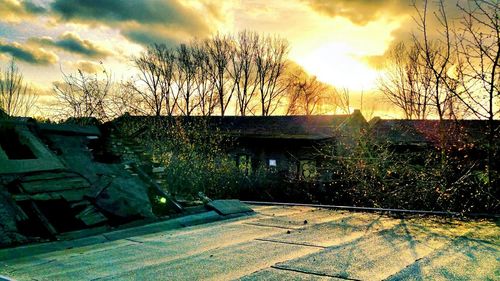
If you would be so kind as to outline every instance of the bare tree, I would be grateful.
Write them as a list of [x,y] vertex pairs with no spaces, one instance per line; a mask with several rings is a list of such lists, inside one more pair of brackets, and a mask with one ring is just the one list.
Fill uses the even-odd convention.
[[126,85],[136,92],[136,94],[140,96],[148,111],[149,111],[156,116],[160,116],[162,113],[163,104],[165,96],[162,92],[161,82],[162,80],[162,72],[158,62],[159,62],[158,54],[153,46],[151,46],[138,57],[134,59],[135,65],[139,71],[136,81],[131,81]]
[[351,112],[351,102],[350,104],[351,99],[351,95],[349,89],[345,88],[340,89],[336,88],[333,88],[332,95],[332,103],[338,108],[345,114],[350,114]]
[[196,78],[198,66],[198,60],[196,60],[193,54],[193,49],[189,46],[183,44],[178,47],[177,52],[177,64],[178,66],[176,74],[177,88],[182,102],[178,106],[181,113],[186,116],[190,116],[195,109],[199,105],[199,100],[194,100],[195,90],[195,83],[197,82]]
[[228,69],[235,53],[235,50],[232,38],[230,36],[217,34],[212,38],[206,41],[206,47],[209,57],[208,69],[211,76],[212,83],[214,83],[214,87],[216,91],[221,116],[224,116],[225,113],[234,93],[235,85],[229,85],[230,80],[228,76]]
[[292,80],[289,91],[289,100],[286,115],[295,115],[299,114],[310,115],[317,114],[320,105],[322,104],[326,97],[326,93],[328,89],[327,85],[317,80],[315,76],[310,77],[307,73],[297,73],[292,76]]
[[443,0],[437,0],[437,12],[433,13],[440,26],[439,38],[435,39],[431,39],[429,33],[430,33],[428,25],[429,7],[428,0],[424,0],[422,9],[418,7],[414,0],[413,5],[417,13],[416,21],[422,36],[421,40],[417,35],[412,36],[414,44],[419,51],[427,69],[433,74],[431,80],[433,89],[431,96],[430,103],[434,108],[439,119],[442,120],[446,117],[447,113],[450,109],[450,93],[446,85],[448,78],[448,72],[453,65],[452,35],[448,18]]
[[378,88],[390,102],[402,110],[406,119],[426,119],[429,113],[429,103],[432,96],[431,82],[432,76],[431,71],[427,68],[420,49],[414,44],[408,46],[403,42],[396,44],[389,52],[385,74],[379,78],[378,84]]
[[493,1],[473,0],[464,5],[458,2],[458,7],[462,13],[459,30],[457,32],[457,51],[459,60],[457,64],[456,78],[455,83],[449,83],[448,87],[454,95],[476,118],[488,120],[488,130],[486,136],[488,157],[487,162],[488,182],[491,188],[494,184],[493,171],[495,163],[497,148],[493,147],[498,141],[500,129],[495,120],[500,114],[500,10],[500,6]]
[[243,116],[252,111],[251,103],[257,91],[258,82],[257,81],[258,78],[255,59],[256,51],[260,43],[260,38],[257,33],[248,31],[243,31],[238,34],[236,45],[236,52],[233,58],[231,75],[236,86],[237,109],[242,117]]
[[13,58],[11,59],[7,66],[2,71],[0,68],[0,108],[7,114],[11,116],[19,116],[17,115],[27,116],[33,109],[37,100],[37,97],[24,81],[23,75],[19,70]]
[[115,118],[121,116],[127,113],[134,115],[143,115],[148,113],[144,109],[142,97],[137,95],[134,89],[129,86],[127,82],[123,82],[119,83],[112,83],[109,97],[108,116]]
[[54,82],[53,89],[59,102],[59,116],[81,118],[94,117],[101,120],[107,120],[109,116],[108,113],[109,100],[108,100],[111,87],[111,74],[103,68],[102,72],[102,79],[99,73],[93,74],[88,74],[80,70],[75,74],[67,74],[62,72],[63,78],[63,82]]
[[213,77],[210,73],[210,58],[208,52],[204,43],[196,41],[192,43],[192,47],[193,57],[196,62],[197,68],[196,67],[195,84],[198,102],[197,100],[199,112],[202,116],[210,116],[213,114],[218,103],[214,90],[214,84],[212,79]]
[[287,57],[289,50],[289,45],[287,41],[278,37],[265,37],[256,49],[256,58],[257,74],[258,78],[257,81],[260,100],[261,111],[261,115],[266,116],[271,115],[279,107],[281,99],[289,86],[289,81],[286,76],[285,72],[287,65]]
[[173,115],[178,102],[179,96],[179,92],[174,91],[172,87],[174,80],[176,70],[176,56],[174,51],[163,44],[157,44],[153,45],[153,49],[154,48],[157,66],[159,69],[160,77],[159,84],[161,91],[161,95],[163,96],[165,112],[169,116]]
[[463,12],[458,33],[457,48],[459,62],[457,65],[457,79],[460,84],[458,88],[451,84],[450,88],[456,96],[468,109],[476,117],[480,119],[494,120],[500,113],[498,106],[498,100],[500,96],[500,66],[499,62],[500,56],[500,6],[488,1],[475,0],[468,3],[468,7],[458,4],[459,9]]

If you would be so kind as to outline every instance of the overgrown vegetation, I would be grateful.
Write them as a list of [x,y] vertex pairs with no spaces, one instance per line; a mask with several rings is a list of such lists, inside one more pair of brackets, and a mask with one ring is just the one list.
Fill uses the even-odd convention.
[[466,212],[485,212],[498,211],[500,204],[498,199],[500,194],[497,188],[491,188],[494,184],[488,184],[484,161],[478,151],[469,147],[447,147],[446,159],[443,164],[440,149],[425,149],[397,151],[394,147],[374,141],[370,136],[365,133],[359,137],[354,147],[341,151],[336,155],[327,155],[327,167],[333,171],[333,180],[325,186],[324,195],[328,197],[327,201],[336,204],[344,204],[375,207]]

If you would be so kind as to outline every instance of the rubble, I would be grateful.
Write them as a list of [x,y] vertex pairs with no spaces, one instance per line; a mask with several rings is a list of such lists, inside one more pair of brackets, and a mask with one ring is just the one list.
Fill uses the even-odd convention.
[[[158,188],[125,167],[131,163],[123,163],[118,155],[110,154],[106,149],[106,139],[98,126],[82,126],[74,124],[43,124],[27,118],[2,118],[0,122],[0,248],[30,242],[60,239],[62,237],[71,237],[70,233],[81,235],[111,228],[134,220],[155,218],[149,194],[158,194]],[[183,209],[177,205],[177,209],[172,209],[172,214]]]

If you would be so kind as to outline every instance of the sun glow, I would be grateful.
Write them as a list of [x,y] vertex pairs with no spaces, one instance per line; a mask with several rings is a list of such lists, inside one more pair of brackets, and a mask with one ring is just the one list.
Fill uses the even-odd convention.
[[378,75],[377,71],[371,68],[363,62],[359,61],[356,57],[361,55],[353,54],[353,48],[345,44],[335,43],[330,43],[311,51],[309,54],[297,59],[297,62],[301,65],[310,73],[317,76],[319,80],[337,87],[346,88],[355,91],[370,90],[375,88]]

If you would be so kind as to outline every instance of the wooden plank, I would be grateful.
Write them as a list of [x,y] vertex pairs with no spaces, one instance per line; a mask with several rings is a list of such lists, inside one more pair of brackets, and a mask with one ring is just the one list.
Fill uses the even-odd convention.
[[107,218],[101,213],[94,207],[94,206],[90,205],[78,214],[76,216],[77,219],[79,219],[88,226],[92,226],[102,222],[107,221]]
[[70,178],[79,176],[73,173],[63,172],[47,172],[45,173],[31,175],[23,177],[22,180],[24,182],[38,181],[45,180],[49,180],[65,178]]
[[89,188],[83,188],[81,189],[69,190],[56,193],[61,197],[61,198],[69,202],[84,200],[86,195],[89,194],[89,193],[91,189]]
[[25,182],[21,183],[23,190],[30,194],[39,193],[44,193],[58,191],[76,189],[90,187],[90,184],[84,178],[78,177],[74,177],[72,178],[65,178],[57,179],[46,181],[41,181]]
[[84,200],[84,197],[89,193],[90,189],[88,188],[81,188],[77,189],[69,190],[55,192],[39,193],[33,194],[31,195],[27,194],[23,194],[13,195],[14,201],[23,201],[32,200],[38,201],[61,200],[65,200],[69,202],[72,202]]
[[16,202],[21,201],[26,201],[31,199],[32,198],[28,195],[26,194],[14,194],[16,195],[12,195],[12,197]]

